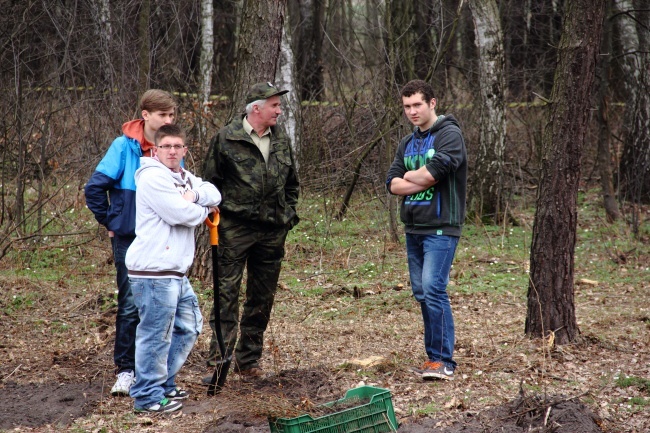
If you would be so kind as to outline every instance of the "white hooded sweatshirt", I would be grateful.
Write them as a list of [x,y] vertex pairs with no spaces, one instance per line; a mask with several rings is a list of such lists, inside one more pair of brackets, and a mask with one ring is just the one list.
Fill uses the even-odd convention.
[[[173,172],[155,158],[142,157],[140,161],[141,167],[135,172],[136,192],[136,238],[126,252],[125,262],[131,278],[182,278],[192,264],[195,246],[194,237],[194,227],[204,222],[209,213],[209,207],[216,207],[221,201],[221,195],[215,186],[182,169],[178,172]],[[183,194],[190,190],[194,192],[196,199],[193,203],[184,199]]]

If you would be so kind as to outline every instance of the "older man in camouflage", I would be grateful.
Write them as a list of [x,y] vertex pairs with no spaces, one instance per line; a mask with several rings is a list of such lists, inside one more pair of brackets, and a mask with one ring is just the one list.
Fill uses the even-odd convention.
[[[263,347],[263,336],[269,321],[284,254],[284,246],[287,233],[298,221],[296,210],[299,191],[299,184],[290,142],[277,126],[277,118],[281,113],[280,96],[289,91],[277,89],[272,83],[258,83],[251,88],[247,96],[245,114],[235,119],[219,131],[211,143],[204,178],[211,180],[221,192],[218,258],[221,326],[228,354],[234,353],[234,371],[248,378],[262,377],[264,373],[259,364]],[[208,362],[209,366],[219,357],[215,333],[214,310],[209,318],[213,332]],[[245,266],[247,271],[246,291],[239,320],[239,292]]]

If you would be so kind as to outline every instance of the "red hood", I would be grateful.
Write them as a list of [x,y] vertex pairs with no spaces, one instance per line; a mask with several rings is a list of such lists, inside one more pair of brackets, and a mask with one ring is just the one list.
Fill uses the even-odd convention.
[[145,139],[144,132],[144,119],[138,119],[124,123],[122,127],[123,132],[127,137],[132,138],[138,141],[142,150],[142,154],[146,156],[148,152],[150,157],[153,154],[152,151],[154,144]]

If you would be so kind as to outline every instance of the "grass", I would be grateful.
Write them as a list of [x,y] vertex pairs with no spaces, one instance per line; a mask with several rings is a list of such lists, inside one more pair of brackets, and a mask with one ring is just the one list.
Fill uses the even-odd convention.
[[[555,376],[567,375],[558,383],[569,388],[567,392],[578,394],[590,376],[581,371],[604,351],[612,351],[607,359],[618,366],[627,352],[614,352],[613,348],[627,348],[646,340],[650,314],[645,306],[627,303],[628,295],[640,300],[650,278],[647,262],[650,255],[647,225],[642,227],[642,236],[635,240],[623,222],[608,224],[602,220],[593,191],[581,196],[575,258],[575,278],[596,281],[593,285],[578,283],[575,287],[578,321],[598,353],[582,357],[578,347],[568,346],[564,351],[543,355],[539,345],[523,337],[523,319],[526,313],[531,231],[529,224],[498,226],[467,222],[455,258],[449,289],[457,320],[458,353],[460,369],[454,391],[473,408],[498,404],[517,395],[522,382],[526,391],[546,393],[549,388],[546,370],[556,366]],[[403,232],[399,226],[399,244],[391,241],[388,231],[388,216],[383,203],[375,197],[356,197],[342,222],[332,219],[338,199],[306,195],[299,204],[301,223],[289,233],[278,295],[268,336],[278,342],[279,367],[339,366],[355,385],[361,379],[379,383],[396,374],[394,399],[400,407],[419,416],[439,416],[448,411],[445,398],[448,386],[427,383],[425,397],[412,398],[404,386],[418,387],[398,374],[422,361],[419,308],[410,291]],[[68,342],[62,353],[74,352],[80,343],[101,345],[99,350],[110,365],[110,334],[112,314],[102,314],[115,307],[114,269],[105,238],[100,239],[92,215],[84,209],[66,222],[67,232],[79,230],[82,234],[66,237],[53,236],[65,226],[48,228],[47,236],[38,242],[20,241],[0,265],[0,311],[20,325],[39,313],[38,306],[68,302],[30,324],[33,338],[44,348],[50,347],[49,335],[58,343]],[[617,389],[629,388],[626,398],[615,392],[609,401],[632,406],[631,412],[648,410],[650,381],[626,362],[616,380],[613,372],[597,371],[599,385]],[[386,370],[346,368],[344,360],[382,353],[394,361]],[[191,281],[205,314],[212,301],[212,284]],[[115,425],[95,425],[108,432],[131,428],[128,414],[112,421]],[[594,406],[603,403],[604,397],[593,391]],[[528,221],[532,221],[531,210],[519,211]],[[564,357],[573,357],[569,366],[562,364]],[[200,355],[190,361],[203,365]],[[202,334],[204,349],[208,337]],[[297,343],[289,344],[296,333]]]
[[650,394],[650,379],[646,378],[631,376],[626,376],[625,374],[621,374],[616,380],[617,387],[624,388],[633,387],[638,389],[639,391],[644,392]]

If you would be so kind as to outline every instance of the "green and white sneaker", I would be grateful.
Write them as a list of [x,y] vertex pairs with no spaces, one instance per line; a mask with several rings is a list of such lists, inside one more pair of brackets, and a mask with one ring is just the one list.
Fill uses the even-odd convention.
[[142,408],[134,407],[134,411],[138,413],[167,413],[176,411],[182,409],[182,403],[178,401],[174,401],[164,398],[163,400],[146,408]]
[[166,394],[165,395],[166,398],[173,401],[184,400],[188,398],[189,397],[189,393],[187,391],[179,389],[180,388],[175,388],[174,390]]

